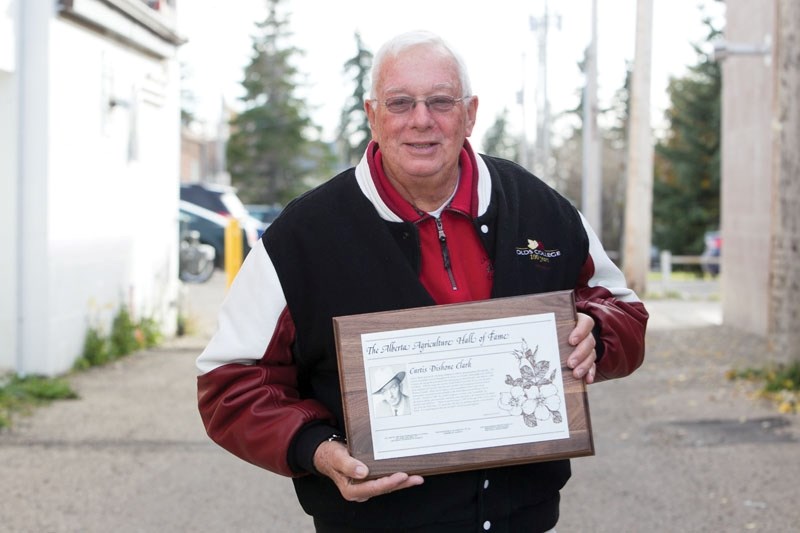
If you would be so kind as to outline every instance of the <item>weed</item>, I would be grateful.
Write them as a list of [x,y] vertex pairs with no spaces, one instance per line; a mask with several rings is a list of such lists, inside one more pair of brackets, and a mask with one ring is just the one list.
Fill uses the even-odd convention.
[[111,331],[109,340],[110,342],[112,358],[117,358],[128,354],[134,351],[139,347],[139,343],[136,338],[136,326],[127,308],[123,305],[118,310],[112,321]]
[[135,336],[140,348],[151,348],[158,345],[162,340],[163,337],[157,321],[152,318],[142,318],[139,322],[135,330]]
[[741,379],[762,383],[758,395],[777,404],[780,412],[785,413],[800,413],[800,360],[791,363],[770,366],[762,368],[749,368],[741,370],[731,370],[726,373],[729,380]]
[[81,357],[74,364],[74,369],[85,369],[94,366],[99,366],[108,362],[111,358],[109,342],[98,329],[91,327],[87,329],[84,339],[84,345]]
[[10,427],[12,416],[19,413],[28,413],[33,406],[47,404],[55,400],[66,399],[73,399],[78,397],[67,381],[61,378],[49,378],[38,376],[23,377],[13,376],[0,387],[0,428]]
[[[86,329],[82,354],[73,365],[74,370],[82,370],[102,365],[142,348],[150,348],[159,344],[163,338],[156,319],[144,318],[137,323],[133,321],[127,309],[122,305],[113,318],[110,336],[105,336],[99,328],[91,327]],[[0,428],[11,426],[12,415],[19,413],[27,413],[36,405],[48,403],[54,400],[76,398],[76,394],[65,380],[57,378],[49,378],[34,376],[23,378],[12,376],[0,380]]]
[[136,324],[127,309],[122,305],[113,318],[111,332],[107,338],[98,328],[90,327],[86,331],[82,355],[77,360],[73,366],[74,370],[81,370],[96,366],[101,366],[113,360],[129,354],[137,350],[156,346],[162,341],[163,337],[157,321],[151,317],[143,318]]

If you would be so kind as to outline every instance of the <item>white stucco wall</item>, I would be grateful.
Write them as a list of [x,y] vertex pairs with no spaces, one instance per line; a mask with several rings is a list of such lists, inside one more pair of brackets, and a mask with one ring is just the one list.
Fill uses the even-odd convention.
[[49,283],[51,287],[51,336],[58,344],[54,351],[75,352],[80,350],[86,325],[106,323],[121,299],[129,303],[135,315],[165,317],[176,294],[176,260],[179,151],[179,115],[175,69],[166,61],[156,61],[60,20],[53,26],[53,41],[61,44],[51,49],[51,85],[50,104],[51,144],[50,148],[48,245],[50,254]]
[[16,345],[16,269],[15,252],[17,182],[16,177],[17,155],[17,97],[15,68],[16,40],[17,35],[15,27],[16,0],[0,0],[0,242],[5,249],[0,255],[0,370],[13,367],[15,363]]
[[0,0],[0,71],[12,72],[15,70],[16,56],[16,41],[17,37],[16,24],[17,0]]
[[[12,96],[24,95],[18,122],[23,126],[18,141],[21,165],[0,164],[0,189],[4,193],[20,182],[19,222],[12,220],[9,240],[20,244],[10,267],[0,269],[0,291],[18,285],[18,297],[11,296],[12,305],[0,304],[0,333],[7,327],[11,337],[0,336],[0,370],[10,368],[24,374],[56,375],[68,370],[81,353],[87,326],[98,327],[108,333],[112,316],[121,304],[127,305],[136,319],[150,317],[160,320],[166,334],[174,333],[179,282],[177,275],[177,216],[180,148],[179,75],[176,59],[158,59],[58,15],[49,0],[30,0],[23,29],[25,72],[7,76],[25,80],[17,91],[15,79],[8,84],[0,71],[0,98],[9,86]],[[0,141],[8,129],[0,125]]]

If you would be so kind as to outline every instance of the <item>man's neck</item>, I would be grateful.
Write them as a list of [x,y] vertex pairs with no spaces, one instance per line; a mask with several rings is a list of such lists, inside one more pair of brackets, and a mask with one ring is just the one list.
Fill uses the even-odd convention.
[[419,186],[410,186],[394,178],[390,173],[386,173],[388,180],[398,193],[418,210],[422,212],[432,212],[437,210],[447,201],[452,197],[459,182],[459,167],[456,167],[455,172],[444,178],[438,180],[434,178],[424,182],[420,179]]

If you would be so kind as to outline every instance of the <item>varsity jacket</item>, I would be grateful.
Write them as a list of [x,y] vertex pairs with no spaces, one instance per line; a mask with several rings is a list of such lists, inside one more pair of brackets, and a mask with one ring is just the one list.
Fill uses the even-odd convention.
[[[531,515],[530,531],[546,531],[557,522],[559,492],[571,474],[568,460],[425,477],[425,484],[358,503],[345,501],[331,480],[314,472],[313,450],[330,435],[344,430],[332,317],[425,306],[435,303],[418,280],[420,251],[415,225],[401,221],[382,201],[371,178],[365,159],[356,168],[347,170],[289,204],[245,260],[221,308],[218,330],[197,361],[199,411],[211,439],[242,459],[274,472],[293,477],[298,499],[306,512],[326,522],[347,524],[352,527],[392,527],[402,529],[440,522],[493,523],[492,531],[500,530],[507,516],[523,508]],[[647,313],[578,211],[554,190],[513,162],[479,155],[477,188],[478,206],[474,224],[491,259],[494,271],[492,298],[574,289],[577,309],[595,319],[598,357],[598,380],[626,376],[642,363]]]

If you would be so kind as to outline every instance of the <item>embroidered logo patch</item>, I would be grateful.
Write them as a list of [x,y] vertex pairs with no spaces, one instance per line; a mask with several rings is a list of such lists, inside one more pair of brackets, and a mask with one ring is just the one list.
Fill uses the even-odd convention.
[[552,259],[556,258],[561,256],[561,251],[557,249],[548,249],[539,241],[535,239],[528,239],[526,247],[516,247],[516,254],[519,256],[527,256],[532,261],[543,263],[550,263]]

